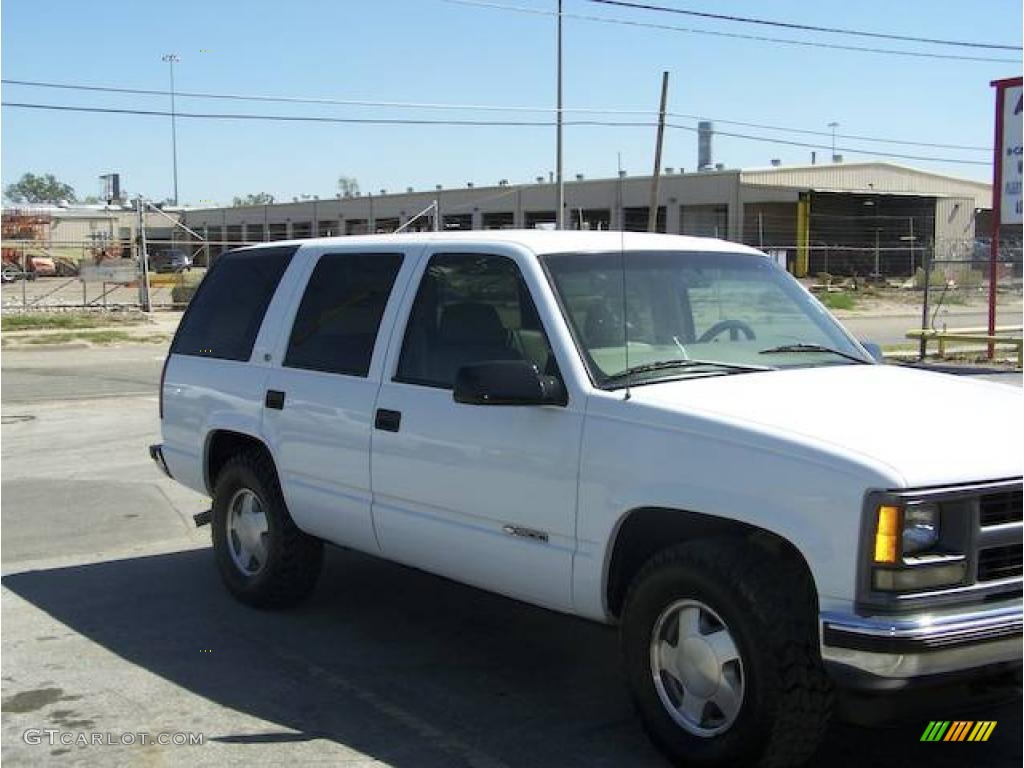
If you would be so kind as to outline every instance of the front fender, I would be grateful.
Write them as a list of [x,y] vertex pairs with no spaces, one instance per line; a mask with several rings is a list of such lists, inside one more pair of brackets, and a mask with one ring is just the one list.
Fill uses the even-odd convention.
[[897,479],[828,452],[729,425],[666,419],[663,412],[654,418],[625,421],[616,414],[602,413],[599,407],[588,412],[581,463],[578,531],[579,545],[574,571],[574,601],[581,614],[607,620],[606,587],[614,545],[623,522],[632,509],[652,507],[683,510],[712,516],[766,530],[790,543],[806,560],[823,609],[848,605],[854,600],[863,495],[868,487],[890,487]]

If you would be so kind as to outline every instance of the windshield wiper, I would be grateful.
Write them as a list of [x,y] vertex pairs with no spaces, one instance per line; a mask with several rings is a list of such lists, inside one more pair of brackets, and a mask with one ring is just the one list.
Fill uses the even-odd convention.
[[689,359],[676,359],[659,361],[630,367],[623,371],[607,377],[605,383],[627,379],[635,375],[659,371],[677,369],[706,368],[714,368],[725,373],[737,373],[775,370],[769,366],[742,365],[716,361]]
[[798,343],[779,346],[763,350],[760,350],[759,354],[809,353],[828,353],[862,364],[873,364],[872,362],[861,357],[857,356],[832,348],[816,344]]

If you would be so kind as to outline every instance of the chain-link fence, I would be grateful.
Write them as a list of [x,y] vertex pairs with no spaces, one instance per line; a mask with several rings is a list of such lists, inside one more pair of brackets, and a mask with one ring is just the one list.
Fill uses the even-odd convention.
[[[30,241],[4,240],[2,248],[2,305],[4,310],[68,308],[139,308],[147,304],[139,242],[121,240],[89,241]],[[155,309],[184,307],[213,259],[222,252],[244,244],[240,242],[209,242],[177,238],[170,240],[147,240],[149,303]]]
[[[914,281],[922,294],[921,317],[917,345],[920,358],[933,351],[943,358],[952,353],[974,359],[997,357],[1020,361],[1020,344],[1006,343],[1009,339],[1020,339],[1022,330],[1021,317],[1022,285],[1019,249],[1015,260],[1012,251],[1006,254],[1001,245],[1002,257],[996,262],[994,287],[991,283],[991,264],[986,254],[980,251],[963,255],[969,258],[950,258],[929,260],[917,271]],[[994,298],[995,306],[990,309],[990,301]],[[993,338],[1002,340],[989,345]],[[995,325],[990,329],[990,318]]]
[[[805,282],[833,310],[905,316],[907,329],[941,330],[986,327],[990,282],[989,241],[983,238],[929,242],[882,240],[869,245],[814,241],[798,245],[756,230],[744,233],[743,239],[793,270],[802,258],[808,270]],[[69,308],[131,309],[147,306],[137,240],[90,239],[81,241],[4,240],[3,244],[2,305],[5,311]],[[251,244],[238,229],[227,226],[224,232],[203,234],[229,235],[229,239],[204,240],[176,232],[170,239],[147,239],[149,306],[154,309],[184,309],[212,263],[226,250]],[[995,275],[999,325],[1019,325],[1022,299],[1022,239],[1003,236]],[[267,240],[281,240],[294,232],[264,232]]]

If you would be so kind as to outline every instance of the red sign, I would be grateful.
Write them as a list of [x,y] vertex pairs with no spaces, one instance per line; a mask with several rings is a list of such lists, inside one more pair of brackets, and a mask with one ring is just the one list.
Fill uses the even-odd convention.
[[[1004,223],[1021,223],[1021,180],[1022,158],[1021,154],[1022,84],[1024,80],[1020,77],[993,81],[991,85],[996,88],[996,107],[993,182],[993,210],[990,255],[988,335],[995,335],[996,321],[996,292],[1000,226]],[[988,353],[989,358],[994,357],[994,345],[989,344]]]

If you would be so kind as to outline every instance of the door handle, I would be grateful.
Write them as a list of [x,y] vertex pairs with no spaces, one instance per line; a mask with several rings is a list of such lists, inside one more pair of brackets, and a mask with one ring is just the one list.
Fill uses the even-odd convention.
[[265,398],[265,407],[270,409],[283,410],[285,399],[285,392],[276,390],[267,390]]
[[398,432],[400,428],[401,418],[401,412],[392,410],[382,409],[377,409],[375,417],[375,428],[379,430],[393,432]]

